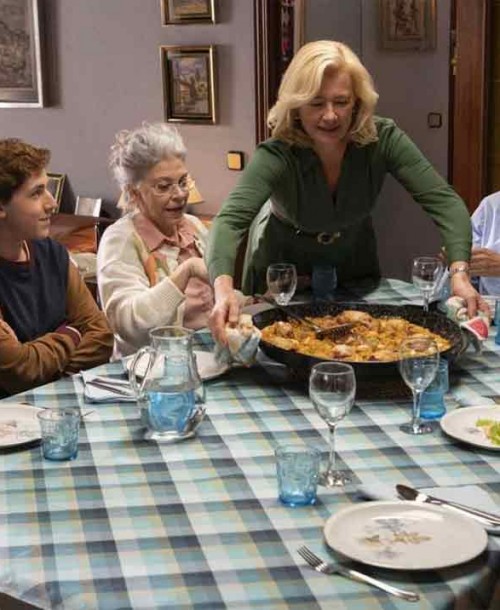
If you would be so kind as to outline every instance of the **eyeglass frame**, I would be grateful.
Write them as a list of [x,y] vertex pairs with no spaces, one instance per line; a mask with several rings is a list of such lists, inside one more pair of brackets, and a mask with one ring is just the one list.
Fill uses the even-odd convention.
[[[174,193],[174,189],[176,188],[184,193],[188,193],[195,188],[195,182],[189,175],[185,175],[180,181],[174,182],[170,182],[167,184],[164,183],[162,178],[153,183],[146,181],[141,182],[147,185],[157,197],[168,198],[172,197]],[[158,186],[161,184],[165,184],[165,191],[158,190]],[[183,180],[187,181],[185,185],[180,184]]]

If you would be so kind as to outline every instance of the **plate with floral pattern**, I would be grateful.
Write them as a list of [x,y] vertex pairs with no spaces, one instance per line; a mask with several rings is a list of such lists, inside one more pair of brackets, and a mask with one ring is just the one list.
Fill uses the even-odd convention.
[[484,551],[487,545],[487,534],[481,526],[471,519],[435,506],[424,506],[411,502],[397,502],[373,501],[343,509],[329,518],[324,527],[325,540],[332,549],[349,558],[370,565],[385,568],[403,570],[435,570],[467,562]]

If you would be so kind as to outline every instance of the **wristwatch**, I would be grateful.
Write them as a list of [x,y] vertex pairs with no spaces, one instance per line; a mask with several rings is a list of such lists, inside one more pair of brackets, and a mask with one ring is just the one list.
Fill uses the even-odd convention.
[[469,265],[467,264],[461,264],[449,269],[449,274],[450,278],[454,276],[457,273],[469,273]]

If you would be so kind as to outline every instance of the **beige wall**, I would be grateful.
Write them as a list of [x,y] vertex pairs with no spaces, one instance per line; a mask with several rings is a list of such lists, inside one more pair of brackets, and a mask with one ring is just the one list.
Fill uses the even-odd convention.
[[[218,0],[219,15],[217,24],[161,27],[159,0],[46,0],[49,80],[54,106],[39,110],[0,109],[0,135],[18,136],[53,149],[51,170],[66,174],[74,194],[104,197],[108,202],[116,199],[118,194],[107,169],[108,148],[116,131],[139,124],[143,120],[162,120],[162,89],[158,47],[162,44],[216,44],[218,53],[219,125],[179,125],[189,149],[188,164],[207,203],[197,208],[202,212],[216,212],[224,198],[234,186],[240,174],[226,169],[225,156],[227,150],[241,150],[250,156],[254,148],[254,57],[252,0]],[[448,41],[450,0],[438,0],[438,42],[436,50],[429,52],[383,53],[377,49],[378,1],[368,0],[306,0],[320,9],[321,37],[341,38],[349,31],[355,39],[363,59],[374,77],[380,96],[379,114],[393,117],[416,142],[441,173],[446,174],[448,131]],[[419,254],[432,253],[439,247],[439,237],[433,225],[399,185],[389,178],[383,191],[375,216],[382,265],[386,275],[408,278],[411,258]],[[426,123],[428,112],[441,112],[444,126],[437,130],[429,129]],[[347,25],[337,14],[344,6],[358,23]]]
[[[162,84],[158,45],[216,45],[218,54],[218,78],[219,123],[215,125],[178,125],[188,145],[188,164],[207,203],[198,207],[205,212],[216,211],[224,197],[234,185],[240,174],[226,169],[225,155],[227,150],[241,150],[248,154],[252,152],[254,145],[253,14],[252,0],[218,0],[218,23],[214,25],[190,25],[161,27],[160,0],[45,0],[46,12],[47,67],[52,74],[46,76],[53,104],[45,109],[0,109],[0,137],[16,136],[51,149],[53,154],[50,170],[65,174],[74,194],[114,200],[119,196],[107,169],[107,154],[114,135],[120,129],[134,127],[144,120],[158,121],[163,119]],[[66,207],[73,203],[66,190]]]

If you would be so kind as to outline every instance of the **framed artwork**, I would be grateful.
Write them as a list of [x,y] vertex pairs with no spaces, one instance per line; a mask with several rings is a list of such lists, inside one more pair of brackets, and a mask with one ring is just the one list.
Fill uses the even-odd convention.
[[161,0],[162,20],[162,25],[175,25],[205,23],[215,23],[215,11],[214,0]]
[[102,198],[94,198],[77,196],[75,208],[74,213],[76,215],[99,217],[102,203]]
[[169,122],[179,122],[209,124],[214,124],[216,120],[215,75],[215,48],[211,46],[160,46],[163,82],[165,120]]
[[379,0],[379,42],[380,48],[384,50],[407,51],[433,50],[436,45],[436,0]]
[[64,187],[65,178],[64,174],[51,173],[47,173],[48,178],[47,189],[52,195],[56,201],[57,207],[54,213],[58,213],[60,209]]
[[39,0],[0,0],[0,108],[15,107],[23,108],[30,107],[43,107],[44,103],[43,90],[41,46],[40,4]]

